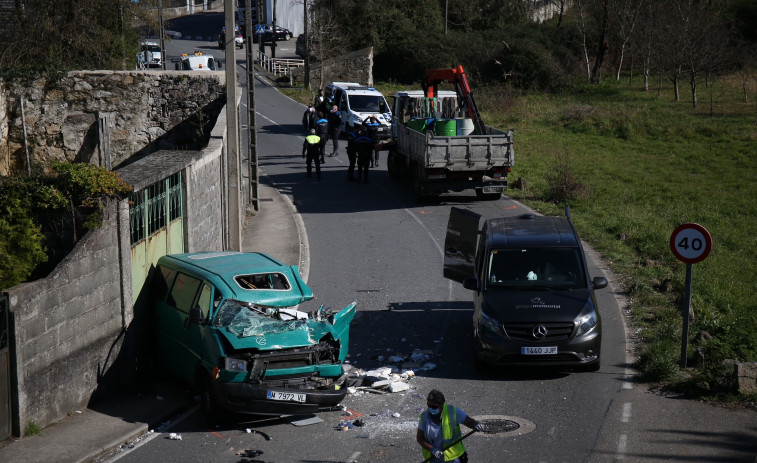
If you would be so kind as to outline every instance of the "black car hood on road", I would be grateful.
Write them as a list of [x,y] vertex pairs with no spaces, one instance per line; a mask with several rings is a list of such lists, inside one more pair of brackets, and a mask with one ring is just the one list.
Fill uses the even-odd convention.
[[557,290],[548,291],[542,290],[502,288],[493,288],[489,287],[484,293],[481,307],[487,315],[494,318],[500,322],[572,322],[581,315],[587,314],[593,306],[591,291],[587,289]]

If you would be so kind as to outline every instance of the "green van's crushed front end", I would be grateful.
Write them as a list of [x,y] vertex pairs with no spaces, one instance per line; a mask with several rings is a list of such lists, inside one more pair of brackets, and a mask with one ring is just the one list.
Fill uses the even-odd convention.
[[[239,412],[283,414],[304,413],[335,406],[344,398],[347,390],[340,387],[343,373],[342,364],[348,353],[349,327],[356,310],[354,302],[337,313],[315,315],[298,312],[291,314],[277,309],[248,306],[237,310],[238,301],[230,300],[224,303],[215,322],[223,350],[223,365],[214,367],[211,376],[215,398],[223,408]],[[237,313],[229,320],[223,320],[227,310]]]
[[342,365],[348,353],[349,328],[356,311],[355,301],[336,313],[322,309],[309,313],[296,310],[299,304],[313,298],[313,293],[301,278],[297,267],[284,265],[264,253],[219,252],[170,255],[161,258],[151,280],[152,322],[158,359],[166,369],[195,385],[201,394],[203,411],[212,420],[225,411],[258,414],[291,414],[310,413],[337,406],[346,395],[346,388],[340,388],[344,378]]

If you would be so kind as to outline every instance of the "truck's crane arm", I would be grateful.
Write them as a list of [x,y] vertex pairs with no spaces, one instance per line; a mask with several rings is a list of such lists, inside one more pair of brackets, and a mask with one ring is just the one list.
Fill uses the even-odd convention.
[[445,82],[452,83],[455,87],[457,93],[464,103],[468,116],[473,120],[476,134],[485,134],[485,126],[482,120],[475,102],[474,96],[471,90],[462,66],[457,66],[456,68],[450,69],[433,69],[427,71],[426,78],[422,85],[426,98],[432,98],[436,96],[438,92],[437,87],[440,82]]

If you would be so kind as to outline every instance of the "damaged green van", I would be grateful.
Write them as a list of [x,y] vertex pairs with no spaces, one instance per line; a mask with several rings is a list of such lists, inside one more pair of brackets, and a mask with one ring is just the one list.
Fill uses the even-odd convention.
[[344,380],[343,364],[348,352],[349,328],[356,311],[355,301],[338,312],[325,311],[323,306],[311,314],[297,310],[298,305],[313,298],[313,293],[301,278],[297,267],[284,265],[265,253],[205,252],[169,255],[161,257],[151,278],[150,293],[152,303],[150,320],[158,363],[175,375],[189,382],[200,392],[203,412],[209,420],[216,420],[228,412],[258,414],[295,414],[310,413],[336,406],[346,396],[346,388],[339,387]]

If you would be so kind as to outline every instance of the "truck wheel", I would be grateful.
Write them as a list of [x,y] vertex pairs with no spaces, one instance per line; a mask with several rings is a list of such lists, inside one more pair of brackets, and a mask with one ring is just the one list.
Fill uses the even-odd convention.
[[419,173],[417,169],[413,169],[412,183],[413,191],[413,197],[417,202],[421,202],[425,199],[422,193],[422,184]]
[[413,189],[414,199],[418,202],[423,203],[432,201],[438,199],[439,195],[437,194],[427,194],[423,193],[422,189],[422,185],[421,176],[418,168],[414,168],[412,172],[413,172]]
[[483,189],[477,189],[475,190],[477,198],[484,200],[497,200],[501,199],[502,195],[502,193],[501,192],[495,193],[483,193]]

